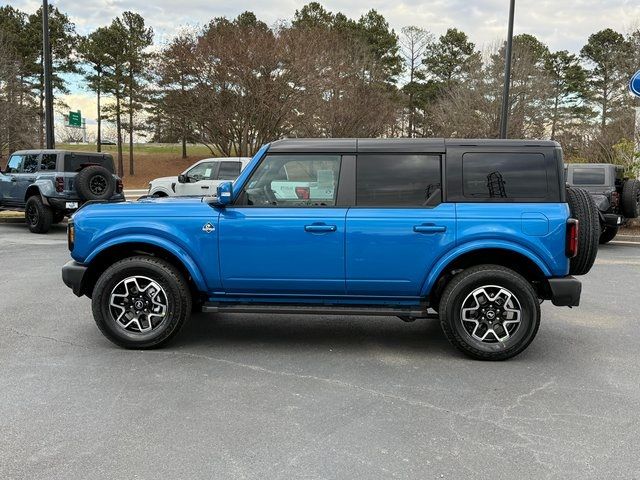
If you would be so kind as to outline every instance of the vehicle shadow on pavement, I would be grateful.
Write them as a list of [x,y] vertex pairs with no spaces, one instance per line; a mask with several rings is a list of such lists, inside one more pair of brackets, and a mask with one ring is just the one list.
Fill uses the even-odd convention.
[[173,344],[182,346],[243,345],[269,346],[279,349],[285,348],[298,349],[302,347],[337,347],[344,346],[352,349],[369,348],[373,343],[385,349],[396,350],[442,351],[451,349],[440,328],[439,321],[431,319],[419,319],[409,324],[393,317],[370,317],[271,315],[249,314],[195,314]]

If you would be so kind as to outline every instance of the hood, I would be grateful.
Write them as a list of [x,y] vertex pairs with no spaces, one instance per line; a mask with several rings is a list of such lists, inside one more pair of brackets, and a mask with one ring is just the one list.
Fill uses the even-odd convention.
[[101,203],[89,204],[79,209],[72,217],[74,221],[80,221],[84,218],[91,217],[98,217],[121,218],[134,217],[138,218],[143,217],[183,217],[207,215],[211,213],[212,207],[207,203],[203,201],[203,197],[194,197],[167,197],[155,198],[151,197],[143,198],[137,201],[133,201],[110,203]]
[[172,176],[170,177],[162,177],[154,179],[148,183],[152,184],[161,183],[177,183],[178,176]]

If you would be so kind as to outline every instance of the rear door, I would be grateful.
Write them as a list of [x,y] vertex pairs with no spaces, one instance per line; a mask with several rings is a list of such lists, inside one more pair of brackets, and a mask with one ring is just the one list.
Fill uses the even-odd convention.
[[422,285],[432,267],[443,251],[453,246],[455,242],[455,205],[442,202],[442,186],[441,155],[429,153],[360,153],[357,158],[356,177],[356,206],[350,209],[347,215],[346,250],[346,274],[347,294],[354,295],[398,296],[418,296]]
[[19,171],[15,176],[17,180],[15,192],[16,198],[19,202],[24,203],[24,199],[28,188],[35,181],[39,166],[40,154],[26,154],[22,163],[22,165]]

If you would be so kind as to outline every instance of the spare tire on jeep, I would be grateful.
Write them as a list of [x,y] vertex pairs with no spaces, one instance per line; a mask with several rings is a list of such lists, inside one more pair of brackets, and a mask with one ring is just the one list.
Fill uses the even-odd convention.
[[598,249],[600,234],[600,228],[599,217],[596,205],[589,193],[585,189],[572,187],[566,189],[567,201],[569,205],[571,217],[578,220],[578,252],[576,256],[570,260],[570,268],[569,273],[572,275],[583,275],[589,272],[594,263]]
[[116,184],[114,177],[107,169],[99,165],[90,165],[81,170],[77,175],[75,179],[75,187],[79,195],[86,200],[105,200],[110,198],[115,192]]
[[630,218],[637,218],[640,213],[640,181],[633,179],[629,179],[624,182],[622,191],[621,202],[622,211],[625,217]]

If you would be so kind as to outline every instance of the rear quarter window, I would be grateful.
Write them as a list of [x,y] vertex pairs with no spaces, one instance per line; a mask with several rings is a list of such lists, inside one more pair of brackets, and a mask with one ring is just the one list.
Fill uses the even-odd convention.
[[573,174],[572,185],[605,185],[605,168],[591,168],[579,167],[573,169]]
[[545,160],[545,155],[538,153],[514,153],[500,152],[496,153],[484,152],[469,152],[462,155],[462,168],[463,194],[466,199],[509,199],[526,198],[531,199],[547,197],[549,188]]
[[66,154],[64,158],[64,172],[76,172],[82,169],[84,164],[94,164],[102,166],[112,173],[115,173],[114,162],[111,155],[88,155],[79,153],[81,154]]

